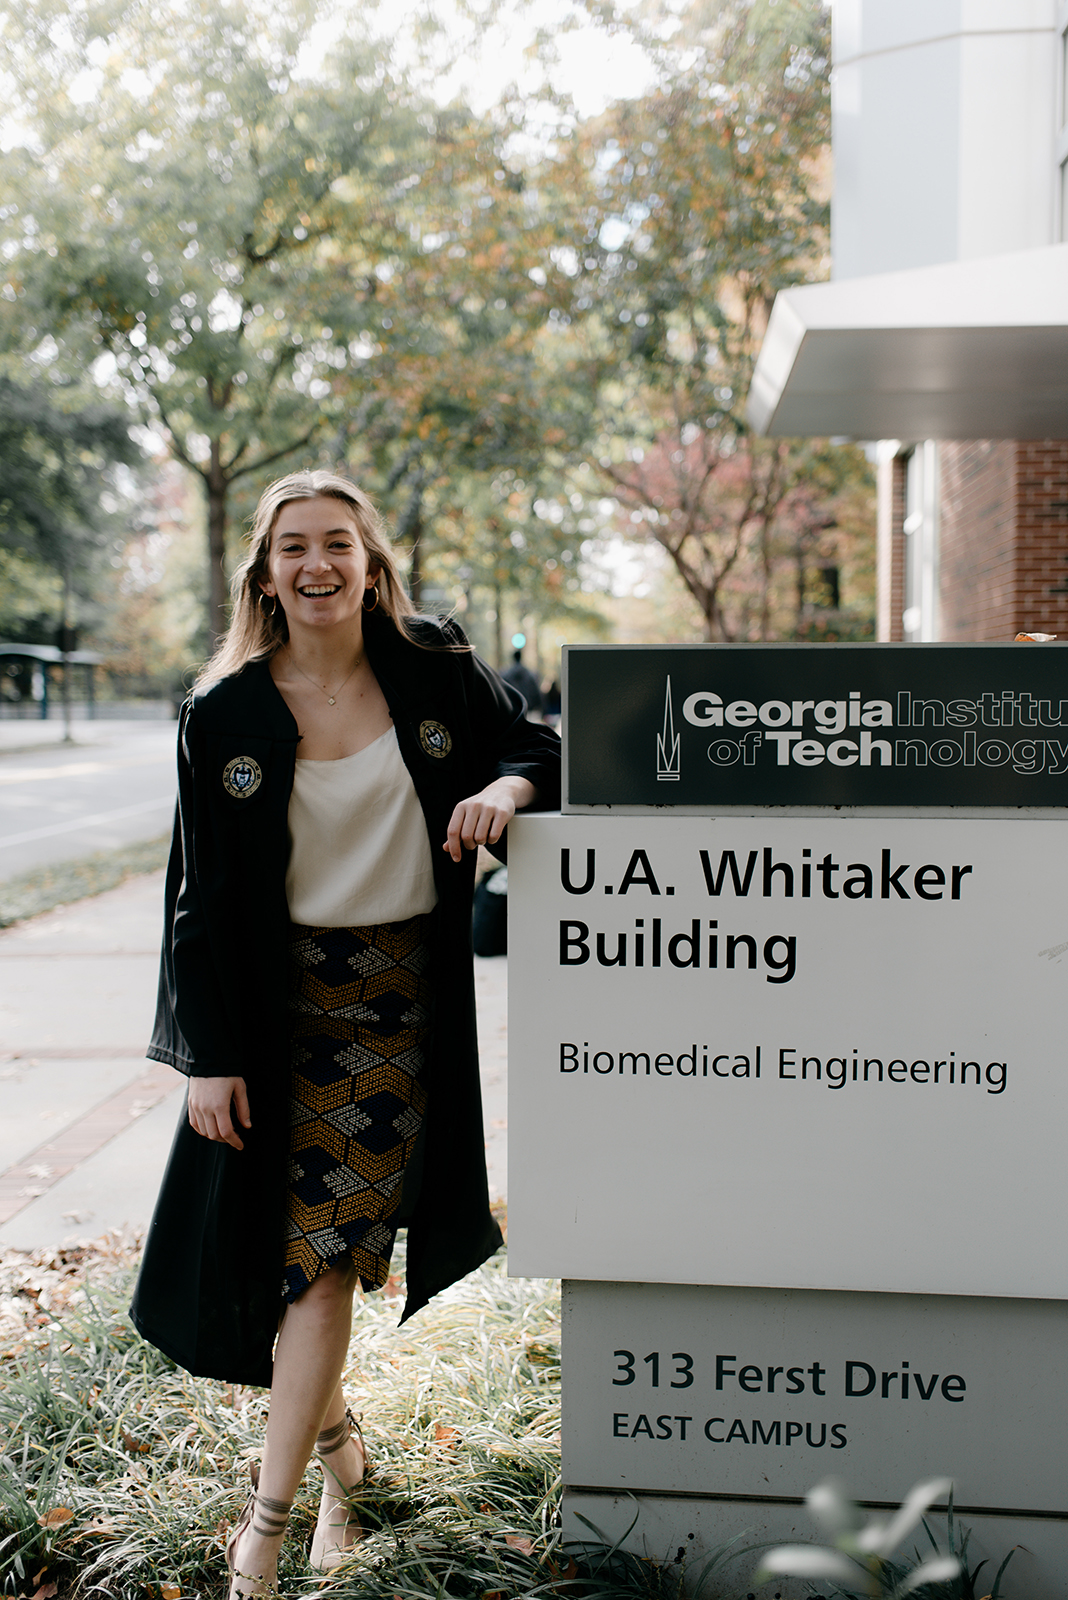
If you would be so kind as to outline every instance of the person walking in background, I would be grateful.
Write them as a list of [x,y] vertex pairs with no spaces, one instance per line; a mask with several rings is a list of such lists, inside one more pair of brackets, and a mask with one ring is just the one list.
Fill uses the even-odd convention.
[[471,652],[458,626],[414,614],[373,504],[351,481],[318,471],[290,474],[267,489],[256,512],[248,555],[234,575],[232,625],[182,711],[179,733],[179,804],[168,874],[158,1013],[150,1056],[189,1075],[188,1116],[179,1126],[146,1244],[131,1314],[143,1335],[193,1374],[272,1387],[266,1440],[252,1495],[226,1546],[232,1597],[275,1595],[278,1554],[293,1497],[314,1449],[325,1475],[310,1561],[321,1572],[337,1564],[360,1531],[355,1509],[368,1462],[341,1388],[355,1286],[382,1287],[398,1226],[408,1227],[406,1318],[494,1252],[501,1235],[489,1211],[478,1076],[470,928],[476,846],[496,844],[516,809],[557,804],[560,750],[555,734],[526,720],[521,698]]
[[529,715],[537,720],[541,718],[542,708],[542,696],[539,682],[535,675],[522,661],[522,649],[516,648],[513,653],[513,663],[501,673],[503,680],[519,692],[525,701]]

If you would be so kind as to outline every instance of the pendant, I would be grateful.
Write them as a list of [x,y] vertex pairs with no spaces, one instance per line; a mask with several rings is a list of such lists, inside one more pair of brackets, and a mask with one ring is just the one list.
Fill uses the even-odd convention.
[[328,699],[328,703],[332,706],[336,704],[335,697],[329,695]]

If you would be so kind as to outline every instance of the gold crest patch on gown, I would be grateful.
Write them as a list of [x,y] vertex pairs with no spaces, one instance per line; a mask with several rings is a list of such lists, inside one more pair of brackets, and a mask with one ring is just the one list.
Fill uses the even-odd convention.
[[248,798],[257,791],[262,782],[262,771],[258,763],[251,757],[239,756],[228,762],[223,773],[223,785],[229,795],[236,799]]
[[436,720],[425,720],[420,724],[419,736],[422,747],[427,754],[433,757],[440,758],[447,756],[452,748],[451,735],[446,727]]

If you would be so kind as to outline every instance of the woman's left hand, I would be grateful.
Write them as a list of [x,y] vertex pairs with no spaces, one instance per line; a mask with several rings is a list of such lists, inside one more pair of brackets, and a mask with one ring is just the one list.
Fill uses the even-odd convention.
[[520,777],[503,777],[490,783],[481,792],[458,803],[453,811],[443,848],[455,862],[461,861],[463,849],[474,850],[480,845],[495,844],[516,811],[530,805],[536,797],[536,790],[528,780]]

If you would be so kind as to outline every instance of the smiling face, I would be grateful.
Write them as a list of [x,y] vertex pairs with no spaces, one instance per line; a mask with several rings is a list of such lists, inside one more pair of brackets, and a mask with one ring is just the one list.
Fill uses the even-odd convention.
[[377,568],[369,566],[366,550],[353,514],[344,501],[326,496],[286,503],[279,512],[270,540],[266,577],[261,584],[264,594],[277,597],[285,612],[290,631],[306,628],[318,629],[361,620],[364,595],[377,578]]

